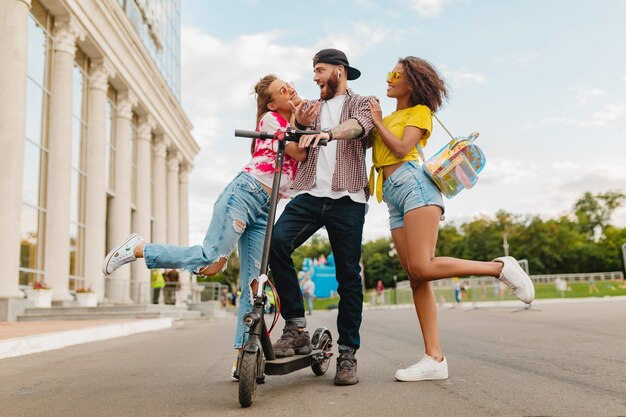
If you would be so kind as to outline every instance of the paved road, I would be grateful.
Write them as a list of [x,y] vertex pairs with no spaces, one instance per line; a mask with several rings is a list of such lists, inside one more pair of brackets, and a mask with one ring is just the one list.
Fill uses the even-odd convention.
[[[240,409],[237,400],[237,384],[227,376],[234,356],[230,346],[234,319],[188,322],[171,329],[82,345],[0,361],[0,416],[241,416],[245,415],[312,416],[607,416],[626,415],[626,300],[541,305],[541,311],[512,312],[511,308],[467,310],[440,310],[441,334],[450,369],[450,379],[438,382],[400,383],[393,379],[395,369],[416,362],[422,347],[413,309],[366,310],[362,332],[362,349],[358,352],[360,384],[349,387],[334,387],[334,361],[328,374],[318,378],[308,369],[284,376],[268,376],[266,384],[259,386],[255,402],[250,409]],[[310,320],[310,328],[324,323],[334,329],[335,312],[317,312]]]

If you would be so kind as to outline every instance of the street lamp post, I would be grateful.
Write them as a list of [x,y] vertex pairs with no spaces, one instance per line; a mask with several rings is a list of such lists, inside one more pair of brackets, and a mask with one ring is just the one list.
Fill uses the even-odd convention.
[[394,305],[398,304],[397,303],[397,276],[395,275],[393,276],[394,284],[394,301]]
[[626,243],[625,243],[621,246],[623,258],[624,264],[625,274],[626,272]]
[[503,235],[503,244],[504,254],[505,256],[509,256],[509,245],[506,232],[504,232]]

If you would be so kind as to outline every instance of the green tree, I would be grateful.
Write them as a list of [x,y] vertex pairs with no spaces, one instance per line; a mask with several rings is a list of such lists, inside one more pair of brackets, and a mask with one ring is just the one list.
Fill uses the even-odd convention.
[[396,276],[398,281],[406,280],[408,277],[403,270],[397,255],[390,256],[391,246],[391,238],[387,237],[364,243],[362,250],[362,258],[364,267],[365,283],[365,288],[372,288],[376,286],[376,282],[380,279],[387,288],[393,286],[393,277]]
[[219,282],[223,284],[227,285],[233,290],[238,289],[239,278],[240,272],[240,261],[236,249],[229,257],[226,265],[226,269],[222,272],[210,277],[198,276],[198,282]]
[[593,194],[589,192],[585,192],[583,196],[574,204],[574,213],[578,220],[579,225],[582,231],[587,234],[590,238],[594,236],[595,231],[598,227],[603,233],[608,224],[615,209],[621,206],[622,202],[626,199],[626,195],[622,193],[609,191],[605,193]]
[[314,234],[301,246],[295,250],[292,256],[296,270],[299,271],[302,269],[303,262],[305,258],[317,259],[321,255],[328,257],[331,251],[330,241],[325,237],[318,234]]

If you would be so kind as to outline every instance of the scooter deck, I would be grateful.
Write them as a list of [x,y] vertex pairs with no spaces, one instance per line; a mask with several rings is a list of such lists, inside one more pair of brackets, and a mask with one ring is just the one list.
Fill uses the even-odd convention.
[[304,368],[309,367],[315,363],[314,356],[323,354],[322,349],[316,349],[305,355],[296,355],[288,357],[280,358],[273,360],[267,360],[265,363],[265,374],[270,375],[284,375]]

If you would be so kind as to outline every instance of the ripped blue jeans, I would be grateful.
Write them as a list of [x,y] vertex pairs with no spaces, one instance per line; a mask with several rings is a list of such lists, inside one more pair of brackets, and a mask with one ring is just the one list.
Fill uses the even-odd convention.
[[241,295],[239,300],[238,315],[234,346],[236,348],[243,346],[243,339],[246,329],[242,321],[243,316],[252,309],[250,293],[250,283],[259,275],[265,231],[268,218],[270,197],[257,180],[248,173],[241,172],[224,190],[215,202],[212,218],[204,239],[203,244],[189,247],[163,244],[144,244],[144,255],[146,266],[150,269],[162,268],[167,269],[182,269],[195,273],[207,266],[214,264],[221,258],[228,258],[237,243],[240,262],[240,273]]

